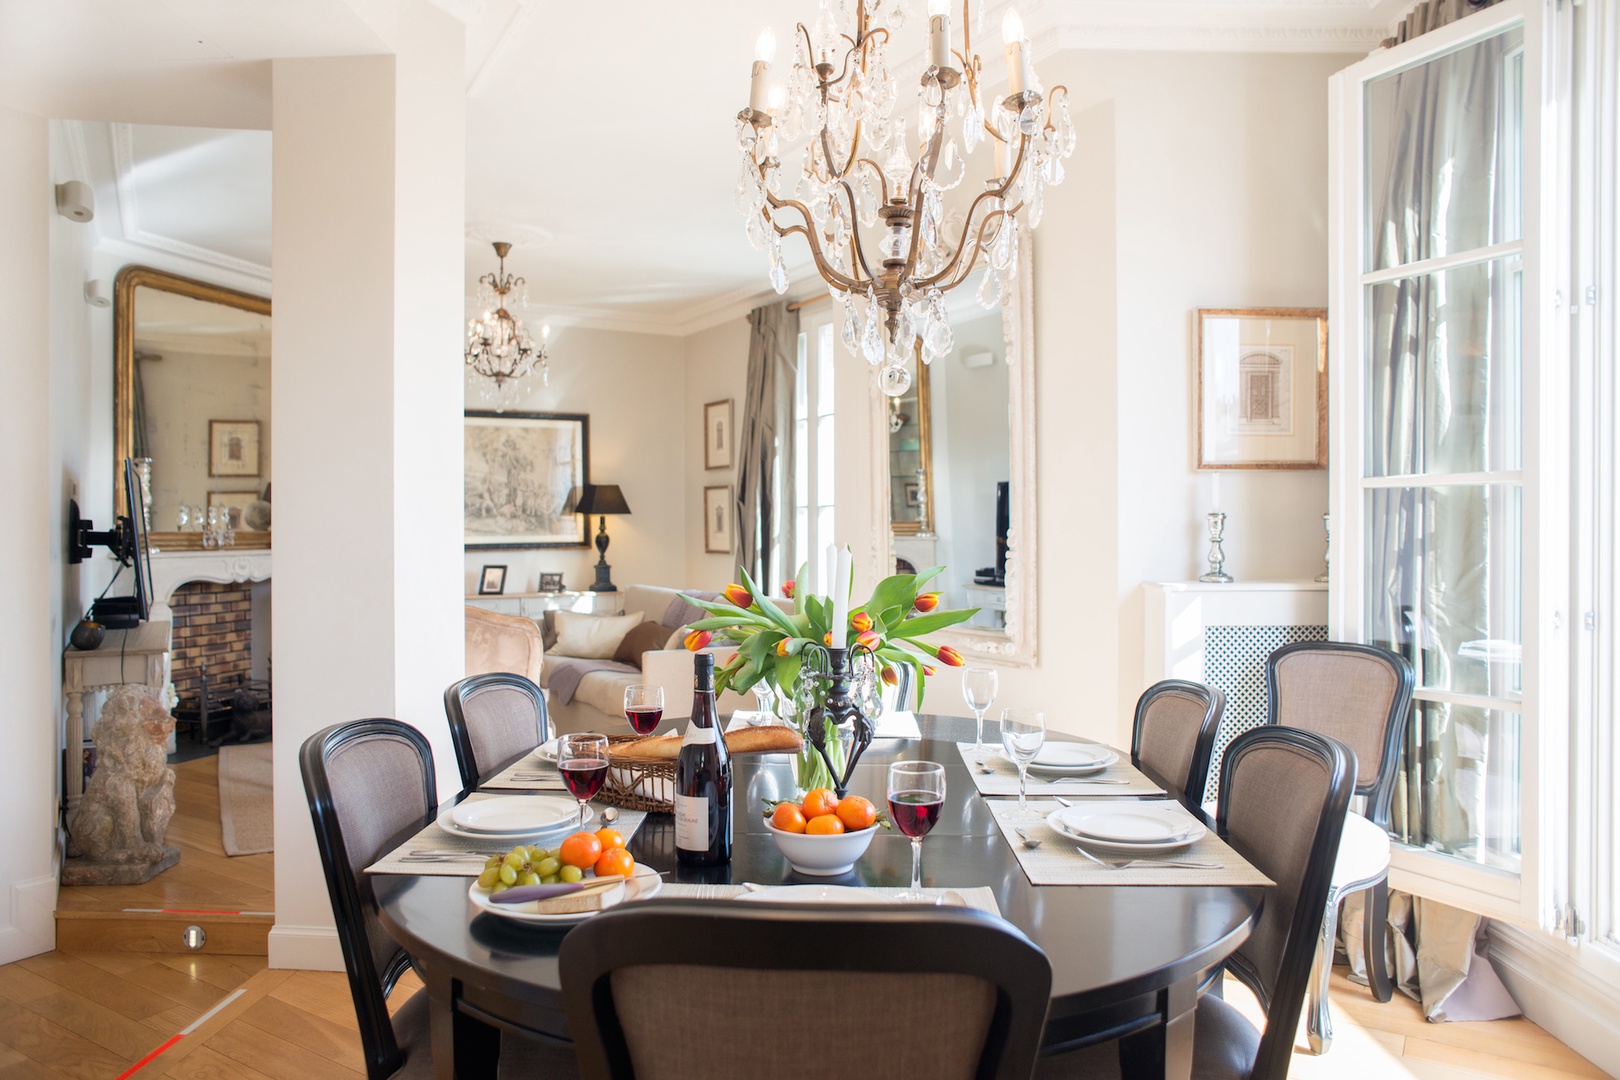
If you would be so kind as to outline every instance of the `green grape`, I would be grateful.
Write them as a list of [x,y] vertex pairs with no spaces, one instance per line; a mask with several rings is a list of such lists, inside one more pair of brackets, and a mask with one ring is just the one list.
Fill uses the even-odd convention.
[[542,862],[552,854],[547,849],[540,847],[530,847],[530,856],[531,860],[537,863]]
[[490,867],[484,870],[478,877],[477,882],[479,886],[486,889],[490,889],[498,882],[500,877],[498,869]]
[[501,893],[507,890],[511,886],[506,882],[498,880],[491,889],[491,894],[493,895]]
[[558,884],[560,880],[557,874],[552,874],[546,876],[541,879],[540,883],[544,885],[551,885]]
[[543,876],[547,876],[557,874],[560,868],[560,862],[554,857],[547,856],[542,858],[535,866],[536,872]]
[[502,863],[502,856],[491,856],[486,859],[485,869],[497,869]]
[[540,884],[540,876],[532,871],[528,871],[520,875],[517,884],[522,885],[536,885]]
[[516,869],[522,865],[526,860],[526,853],[522,852],[521,848],[508,853],[504,858],[503,861],[506,866]]
[[518,876],[516,868],[509,863],[505,863],[497,873],[501,882],[509,886],[516,882]]
[[568,883],[576,883],[581,881],[584,875],[582,869],[576,866],[570,865],[563,865],[558,872],[561,881]]

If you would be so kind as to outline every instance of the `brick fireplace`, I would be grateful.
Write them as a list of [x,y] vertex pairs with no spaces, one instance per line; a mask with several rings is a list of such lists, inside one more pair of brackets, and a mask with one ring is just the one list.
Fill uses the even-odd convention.
[[204,663],[212,688],[233,687],[252,677],[252,584],[247,582],[223,584],[196,580],[177,588],[170,603],[173,614],[171,678],[182,707],[195,707]]

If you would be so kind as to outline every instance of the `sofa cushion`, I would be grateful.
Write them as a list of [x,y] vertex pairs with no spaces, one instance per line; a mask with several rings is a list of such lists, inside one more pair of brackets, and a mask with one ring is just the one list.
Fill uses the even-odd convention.
[[598,670],[589,672],[581,678],[574,695],[573,701],[587,705],[609,716],[623,717],[624,691],[627,686],[640,682],[642,677],[639,672],[621,673],[613,671]]
[[586,659],[611,659],[625,636],[643,621],[643,612],[638,610],[629,614],[617,616],[597,615],[574,612],[558,611],[555,615],[557,638],[554,650],[558,655]]
[[626,634],[616,650],[613,659],[640,668],[642,664],[642,654],[648,651],[663,648],[666,636],[666,628],[656,622],[644,621]]

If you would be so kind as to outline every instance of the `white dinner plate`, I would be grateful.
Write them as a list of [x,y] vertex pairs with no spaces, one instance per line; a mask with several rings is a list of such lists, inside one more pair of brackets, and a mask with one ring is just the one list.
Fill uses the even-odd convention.
[[538,761],[554,765],[557,760],[557,753],[561,737],[559,736],[543,743],[533,751],[533,755]]
[[578,802],[572,799],[531,795],[512,795],[479,800],[463,801],[451,809],[451,820],[464,830],[480,834],[519,835],[555,831],[578,819]]
[[888,903],[895,902],[894,897],[851,886],[825,885],[787,885],[746,892],[736,899],[759,902],[796,903],[857,904]]
[[[491,902],[489,890],[483,889],[474,879],[469,890],[469,898],[480,911],[502,917],[533,924],[551,926],[572,926],[584,921],[598,912],[593,911],[558,914],[542,914],[534,911],[535,902],[512,904],[496,904]],[[662,879],[658,872],[644,865],[637,864],[634,874],[625,884],[625,892],[621,903],[650,898],[662,889]]]
[[[518,841],[540,838],[561,836],[573,831],[578,820],[578,802],[569,801],[570,814],[560,821],[548,827],[521,830],[516,832],[481,832],[462,827],[453,820],[454,807],[447,809],[439,815],[436,824],[442,830],[454,836],[510,846]],[[585,818],[586,826],[595,818],[594,808],[587,804]],[[545,796],[521,796],[525,798],[545,798]]]
[[[1119,761],[1119,755],[1109,748],[1095,744],[1058,742],[1044,744],[1029,766],[1029,772],[1040,774],[1065,775],[1090,775],[1100,772]],[[1000,752],[1008,761],[1012,760],[1004,749]]]
[[1205,835],[1208,830],[1177,804],[1162,801],[1141,803],[1123,807],[1078,805],[1054,811],[1046,820],[1055,832],[1090,848],[1129,853],[1177,850],[1190,845]]

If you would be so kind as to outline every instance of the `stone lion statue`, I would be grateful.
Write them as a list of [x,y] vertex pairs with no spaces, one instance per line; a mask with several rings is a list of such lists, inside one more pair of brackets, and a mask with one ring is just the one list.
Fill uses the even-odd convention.
[[127,868],[116,883],[127,883],[130,871],[146,875],[135,880],[144,880],[177,860],[178,850],[163,844],[166,829],[174,811],[174,772],[167,766],[164,746],[175,722],[156,693],[146,686],[124,685],[111,690],[92,735],[97,749],[96,767],[70,829],[68,855],[105,868]]

